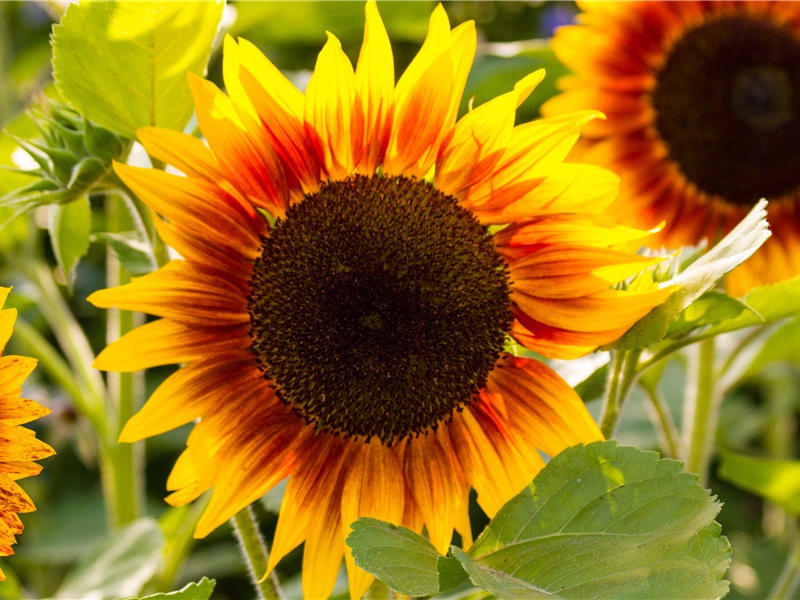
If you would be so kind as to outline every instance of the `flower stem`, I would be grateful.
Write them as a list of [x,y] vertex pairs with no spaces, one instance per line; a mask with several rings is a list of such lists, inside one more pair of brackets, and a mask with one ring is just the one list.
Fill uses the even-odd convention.
[[629,394],[637,376],[638,360],[642,350],[614,350],[611,356],[611,369],[605,392],[604,400],[603,413],[601,420],[601,431],[606,439],[611,438],[616,428],[621,412],[622,407]]
[[698,484],[705,486],[707,481],[709,463],[714,441],[722,396],[716,385],[716,375],[714,367],[715,351],[715,342],[713,337],[700,341],[697,347],[698,357],[692,362],[687,379],[687,391],[685,395],[684,420],[686,427],[684,432],[687,451],[685,465],[685,471],[698,474]]
[[[114,490],[114,525],[120,526],[131,522],[138,518],[143,502],[143,444],[119,444],[115,442],[119,433],[136,410],[137,400],[141,393],[141,374],[123,373],[109,373],[107,377],[109,413],[117,419],[112,425],[114,443],[111,450],[113,464],[112,483]],[[135,317],[133,313],[112,308],[106,311],[107,319],[106,343],[110,344],[135,327]],[[105,200],[106,229],[111,232],[125,231],[124,212],[120,209],[121,199],[110,193]],[[122,267],[110,246],[107,250],[107,287],[115,287],[128,282],[130,277],[126,270]]]
[[251,578],[260,600],[279,600],[282,595],[274,572],[264,579],[263,575],[266,571],[268,560],[267,549],[259,530],[252,508],[249,506],[235,514],[231,521]]
[[800,585],[800,535],[798,532],[798,523],[796,519],[792,519],[787,522],[787,527],[789,539],[789,550],[786,562],[780,575],[769,595],[769,599],[782,600],[788,598],[792,598]]
[[642,385],[650,401],[648,406],[652,421],[658,432],[661,439],[661,444],[667,456],[672,458],[681,459],[683,454],[679,433],[666,402],[664,398],[656,386]]

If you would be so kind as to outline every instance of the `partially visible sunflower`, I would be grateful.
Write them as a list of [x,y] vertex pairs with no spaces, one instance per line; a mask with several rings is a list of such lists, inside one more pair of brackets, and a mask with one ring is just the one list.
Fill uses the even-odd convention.
[[390,42],[374,2],[367,3],[364,41],[355,71],[331,33],[304,94],[296,89],[250,42],[225,39],[223,73],[228,96],[208,81],[190,77],[199,125],[208,143],[173,131],[145,127],[137,134],[151,155],[184,171],[185,177],[117,164],[117,173],[157,215],[158,233],[184,257],[122,287],[95,292],[89,299],[98,306],[144,311],[162,318],[136,329],[104,350],[96,367],[123,372],[170,363],[186,363],[159,387],[120,435],[131,443],[198,419],[168,481],[170,504],[185,505],[213,486],[213,495],[195,533],[202,538],[289,475],[268,569],[304,541],[303,588],[305,597],[329,596],[344,553],[352,597],[360,597],[375,578],[356,568],[343,542],[354,519],[368,515],[426,532],[438,550],[445,551],[456,529],[469,544],[468,493],[474,486],[480,504],[490,516],[528,483],[543,465],[539,450],[553,456],[568,446],[602,437],[575,392],[543,363],[503,353],[508,338],[550,357],[576,357],[610,342],[672,292],[668,289],[621,291],[610,288],[655,262],[651,259],[610,248],[645,235],[596,216],[615,194],[617,177],[600,168],[562,162],[593,111],[514,126],[515,110],[544,76],[534,72],[509,92],[457,119],[457,110],[477,44],[473,22],[452,29],[441,5],[434,10],[425,44],[396,84]]
[[552,41],[558,57],[577,73],[562,80],[564,93],[548,101],[543,108],[544,115],[556,115],[589,108],[603,111],[609,118],[587,125],[580,159],[613,169],[621,178],[621,194],[610,210],[612,217],[642,228],[666,221],[658,239],[670,248],[717,238],[731,229],[762,196],[770,200],[768,219],[774,235],[755,255],[727,278],[728,290],[741,296],[754,286],[800,275],[800,2],[756,2],[736,1],[634,2],[582,2],[581,25],[562,27]]
[[[11,545],[16,543],[15,535],[24,529],[18,513],[34,512],[35,507],[30,498],[15,481],[25,477],[36,475],[41,471],[41,466],[32,462],[55,454],[51,447],[36,438],[33,431],[20,426],[48,414],[50,410],[26,398],[21,398],[21,385],[36,365],[36,359],[20,356],[0,356],[0,555],[13,555]],[[4,349],[12,333],[17,314],[16,309],[2,309],[0,313],[0,354]],[[0,308],[4,305],[10,289],[0,287]],[[5,576],[0,568],[0,580],[5,580]]]

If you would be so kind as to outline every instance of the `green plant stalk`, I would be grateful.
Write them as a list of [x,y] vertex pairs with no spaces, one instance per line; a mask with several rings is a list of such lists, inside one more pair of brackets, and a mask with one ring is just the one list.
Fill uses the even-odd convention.
[[181,520],[177,526],[165,526],[163,516],[161,520],[162,527],[165,531],[166,539],[162,563],[158,573],[148,585],[148,594],[153,593],[167,592],[173,590],[177,583],[177,576],[179,571],[192,549],[194,542],[193,533],[210,499],[210,493],[206,493],[201,498],[194,502],[180,507],[170,507],[169,511],[179,512]]
[[64,300],[52,278],[47,266],[37,261],[32,264],[28,263],[26,270],[33,274],[34,282],[39,289],[38,306],[49,325],[66,357],[80,387],[87,416],[97,425],[104,424],[98,431],[102,438],[106,433],[104,411],[104,402],[106,391],[101,375],[90,366],[94,360],[94,354],[84,333]]
[[773,588],[770,592],[768,598],[776,600],[783,600],[788,598],[792,598],[800,585],[800,535],[798,531],[798,521],[795,519],[790,519],[787,523],[787,532],[789,539],[789,549],[787,560],[781,573]]
[[[141,376],[130,373],[109,373],[107,377],[108,385],[108,406],[110,414],[116,416],[116,421],[111,428],[115,440],[111,441],[110,452],[113,465],[112,474],[113,496],[113,522],[116,527],[120,527],[137,519],[140,515],[144,500],[143,473],[144,469],[143,444],[119,444],[117,439],[123,427],[135,412],[138,402],[137,390],[141,391]],[[134,313],[113,308],[107,310],[107,345],[112,343],[134,328]],[[119,262],[110,246],[107,250],[107,287],[115,287],[130,282],[130,276]],[[105,205],[106,227],[109,232],[119,232],[125,229],[118,201],[114,196],[109,194],[106,198]]]
[[[33,282],[39,290],[38,307],[57,339],[60,347],[66,357],[78,387],[77,393],[82,397],[74,406],[90,421],[100,442],[101,453],[99,462],[102,487],[106,510],[106,516],[109,526],[113,527],[115,523],[115,466],[110,436],[114,428],[109,426],[109,418],[105,410],[106,388],[101,375],[90,366],[94,360],[94,355],[86,337],[60,293],[50,274],[49,267],[39,259],[38,246],[34,246],[31,252],[25,254],[26,258],[24,270],[31,274]],[[37,232],[32,232],[31,241],[41,239]]]
[[255,587],[260,600],[280,600],[281,592],[274,572],[267,577],[263,577],[268,563],[268,556],[265,543],[260,533],[252,508],[249,506],[235,514],[231,521],[234,531],[247,566],[252,582]]
[[698,475],[698,483],[703,486],[707,485],[708,469],[716,432],[722,395],[716,385],[716,374],[714,366],[715,354],[715,338],[709,338],[701,341],[697,346],[697,360],[692,362],[687,379],[687,388],[684,407],[684,434],[686,451],[685,470]]
[[79,384],[70,366],[44,336],[39,333],[37,329],[24,320],[17,319],[14,329],[14,337],[16,341],[24,346],[28,355],[37,357],[39,367],[65,392],[70,396],[79,413],[87,417],[96,430],[104,425],[102,415],[93,414],[90,406],[86,401]]
[[600,428],[605,438],[610,439],[614,434],[621,412],[622,407],[630,392],[637,378],[638,360],[641,354],[641,350],[613,350],[611,356],[611,366],[604,396],[604,402]]
[[650,401],[648,406],[652,421],[657,430],[662,442],[662,446],[669,458],[682,459],[683,453],[680,440],[680,435],[667,405],[662,395],[656,387],[642,385]]

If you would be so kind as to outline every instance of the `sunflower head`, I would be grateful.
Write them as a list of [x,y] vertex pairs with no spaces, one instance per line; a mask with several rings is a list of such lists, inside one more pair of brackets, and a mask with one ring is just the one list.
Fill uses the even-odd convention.
[[622,178],[621,192],[610,213],[639,227],[667,221],[658,239],[671,247],[716,239],[734,227],[762,196],[770,200],[769,219],[774,235],[756,255],[726,279],[731,293],[743,294],[755,285],[769,283],[800,274],[798,244],[800,188],[800,38],[800,7],[792,2],[687,2],[584,3],[581,25],[563,27],[552,41],[557,54],[576,74],[563,80],[564,93],[546,103],[542,110],[549,116],[591,107],[607,113],[607,121],[590,125],[581,153],[582,159],[614,169]]
[[[34,437],[33,433],[22,425],[48,414],[50,410],[26,398],[21,398],[21,386],[36,364],[36,359],[20,356],[0,356],[0,457],[0,543],[0,555],[13,555],[12,546],[16,541],[15,535],[22,532],[23,526],[18,514],[35,511],[35,507],[32,501],[17,483],[18,479],[38,474],[42,467],[33,461],[55,454],[51,447]],[[0,353],[4,349],[12,333],[17,314],[16,309],[2,309],[0,313]],[[0,308],[4,305],[11,288],[0,288]],[[0,580],[5,580],[5,576],[0,569]]]
[[183,257],[127,285],[91,295],[94,305],[145,311],[160,318],[128,334],[101,352],[96,367],[123,372],[161,364],[182,363],[124,428],[120,439],[131,442],[198,420],[167,483],[170,504],[185,504],[212,487],[214,492],[195,534],[202,537],[289,476],[268,568],[305,541],[303,587],[307,597],[329,596],[344,554],[353,597],[361,596],[373,579],[355,566],[344,542],[353,521],[367,515],[428,532],[434,546],[444,551],[456,529],[470,542],[468,499],[471,486],[489,515],[529,483],[543,463],[539,450],[551,456],[570,445],[600,439],[600,432],[574,391],[541,362],[504,354],[509,339],[550,357],[576,357],[609,343],[670,294],[672,289],[618,290],[614,286],[657,261],[619,250],[618,246],[647,235],[597,215],[616,193],[617,177],[602,168],[562,162],[584,124],[599,115],[591,111],[514,126],[516,109],[544,76],[540,71],[521,80],[514,89],[458,118],[458,106],[477,45],[473,22],[452,28],[442,6],[433,10],[427,40],[396,83],[390,43],[374,2],[367,3],[363,45],[355,69],[331,33],[304,93],[296,89],[265,56],[245,40],[225,41],[223,71],[227,95],[210,82],[190,77],[198,121],[208,146],[188,135],[148,127],[137,133],[149,154],[182,170],[185,176],[117,164],[117,173],[157,215],[158,233]]

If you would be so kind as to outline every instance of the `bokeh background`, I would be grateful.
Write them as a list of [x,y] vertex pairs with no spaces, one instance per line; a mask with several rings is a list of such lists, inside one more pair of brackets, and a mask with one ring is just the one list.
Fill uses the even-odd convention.
[[[98,448],[91,426],[75,409],[65,391],[39,368],[26,382],[25,394],[51,408],[54,413],[32,425],[38,436],[54,447],[58,455],[43,462],[43,474],[22,482],[39,511],[22,517],[26,528],[12,556],[1,561],[9,580],[0,584],[0,599],[53,597],[102,543],[108,529],[98,468]],[[454,2],[443,2],[452,24],[474,19],[479,33],[478,54],[464,94],[463,113],[471,99],[476,105],[510,90],[516,81],[537,68],[547,69],[547,79],[517,112],[520,123],[537,117],[540,104],[555,93],[558,77],[566,73],[547,45],[554,28],[572,21],[578,10],[572,2]],[[105,345],[105,314],[86,303],[86,295],[105,285],[106,244],[96,242],[79,266],[73,288],[70,292],[49,247],[34,249],[30,245],[35,230],[47,227],[36,214],[18,218],[0,231],[0,284],[15,286],[8,305],[18,307],[20,324],[6,352],[36,356],[45,349],[36,334],[60,353],[60,346],[42,315],[30,262],[30,253],[41,253],[39,260],[49,268],[58,291],[87,334],[95,353]],[[223,31],[252,41],[302,89],[308,79],[327,30],[336,34],[355,63],[363,36],[363,4],[359,2],[230,2],[224,12]],[[0,166],[28,165],[13,136],[34,137],[37,129],[25,111],[39,95],[59,99],[52,81],[49,35],[64,9],[63,2],[0,2]],[[745,372],[724,400],[718,445],[745,453],[781,457],[796,456],[800,347],[790,332],[784,334],[784,349],[751,374]],[[710,486],[725,504],[718,518],[733,547],[730,598],[762,598],[777,577],[786,553],[786,517],[782,511],[712,476]],[[229,526],[223,526],[207,538],[188,544],[183,562],[175,572],[157,574],[151,588],[176,589],[205,575],[218,581],[213,598],[247,598],[253,593]],[[170,508],[163,502],[166,478],[188,435],[188,426],[147,441],[144,445],[147,512],[167,527],[177,527],[196,507]],[[397,74],[403,71],[423,41],[433,1],[378,3],[393,45]],[[640,390],[628,401],[618,435],[621,443],[663,451]],[[679,425],[685,363],[679,358],[669,363],[660,390]],[[288,597],[299,597],[300,549],[282,561],[277,572]],[[254,506],[268,540],[272,537],[281,497],[281,486]],[[600,356],[556,367],[573,383],[581,382],[605,357]],[[0,197],[27,182],[23,174],[0,171]],[[209,64],[208,77],[221,86],[221,40],[218,36]],[[147,395],[172,371],[166,367],[149,371],[144,380]],[[474,505],[474,530],[479,531],[486,519]],[[342,579],[336,590],[345,598],[346,586]],[[591,400],[590,409],[599,413],[599,400]],[[103,219],[99,209],[93,218]]]

